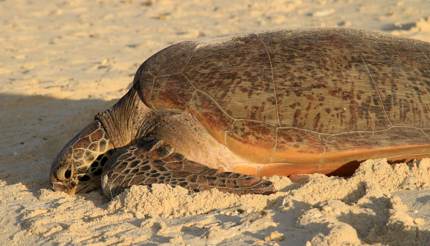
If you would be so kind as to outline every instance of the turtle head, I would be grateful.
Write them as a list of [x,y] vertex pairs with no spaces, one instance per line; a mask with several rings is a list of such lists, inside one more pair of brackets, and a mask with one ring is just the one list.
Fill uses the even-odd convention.
[[142,102],[136,90],[132,87],[127,94],[123,97],[111,108],[99,113],[95,116],[95,120],[88,125],[66,144],[57,156],[52,165],[50,175],[50,180],[52,187],[55,191],[63,191],[67,193],[72,194],[79,192],[88,192],[101,186],[101,174],[104,166],[110,158],[110,150],[122,147],[133,141],[133,140],[145,135],[155,127],[155,118],[148,107]]
[[101,185],[100,177],[102,172],[102,168],[109,158],[110,154],[110,151],[113,147],[108,138],[105,130],[100,122],[96,120],[87,126],[65,145],[55,159],[51,167],[50,180],[52,187],[55,191],[63,191],[67,193],[72,194],[79,192],[88,192],[97,188]]

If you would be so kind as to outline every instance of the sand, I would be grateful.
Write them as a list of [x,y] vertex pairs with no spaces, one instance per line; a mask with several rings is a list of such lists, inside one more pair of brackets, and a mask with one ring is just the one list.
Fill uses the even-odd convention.
[[142,186],[135,186],[108,202],[99,192],[76,196],[50,191],[48,183],[49,168],[55,155],[72,135],[90,121],[95,113],[107,108],[125,93],[139,64],[156,51],[176,41],[198,38],[208,38],[227,34],[285,28],[316,27],[351,27],[380,31],[400,36],[430,41],[430,2],[425,0],[397,1],[306,1],[302,0],[246,1],[175,1],[159,0],[85,1],[81,0],[65,1],[5,0],[0,2],[0,125],[0,241],[2,245],[68,245],[72,244],[111,245],[150,244],[199,245],[211,244],[230,245],[366,245],[426,245],[430,239],[430,160],[390,165],[384,160],[370,160],[362,164],[353,177],[347,179],[314,174],[300,183],[293,183],[287,178],[272,177],[280,192],[269,196],[250,195],[238,196],[214,190],[191,194],[179,187],[174,188],[164,185],[155,185],[152,190]]

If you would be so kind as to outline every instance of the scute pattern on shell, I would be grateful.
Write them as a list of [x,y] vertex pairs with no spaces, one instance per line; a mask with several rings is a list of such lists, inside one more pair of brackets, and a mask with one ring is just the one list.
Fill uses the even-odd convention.
[[148,105],[156,109],[172,109],[190,112],[203,123],[216,139],[240,155],[261,163],[276,162],[295,162],[290,158],[293,153],[313,153],[322,156],[341,151],[399,146],[428,144],[430,136],[430,44],[368,32],[345,29],[311,29],[306,30],[269,32],[239,36],[224,42],[200,46],[198,42],[184,42],[171,46],[156,54],[144,63],[140,79],[140,87]]

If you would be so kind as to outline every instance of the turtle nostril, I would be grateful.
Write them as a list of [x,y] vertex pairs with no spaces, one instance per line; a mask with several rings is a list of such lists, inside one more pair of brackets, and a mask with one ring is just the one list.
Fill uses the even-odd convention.
[[64,176],[67,180],[68,179],[71,177],[71,170],[69,169],[67,169],[64,174]]

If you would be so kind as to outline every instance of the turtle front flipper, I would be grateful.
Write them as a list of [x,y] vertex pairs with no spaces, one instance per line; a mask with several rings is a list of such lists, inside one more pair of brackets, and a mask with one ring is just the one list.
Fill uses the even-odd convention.
[[106,166],[102,175],[102,188],[105,195],[112,198],[123,190],[133,185],[150,185],[156,183],[162,183],[174,186],[181,186],[195,192],[216,188],[221,191],[239,194],[270,194],[276,191],[271,182],[257,177],[229,172],[221,172],[190,160],[187,160],[183,155],[174,152],[172,147],[154,138],[148,137],[139,141],[135,144],[124,147],[116,150],[110,161]]

